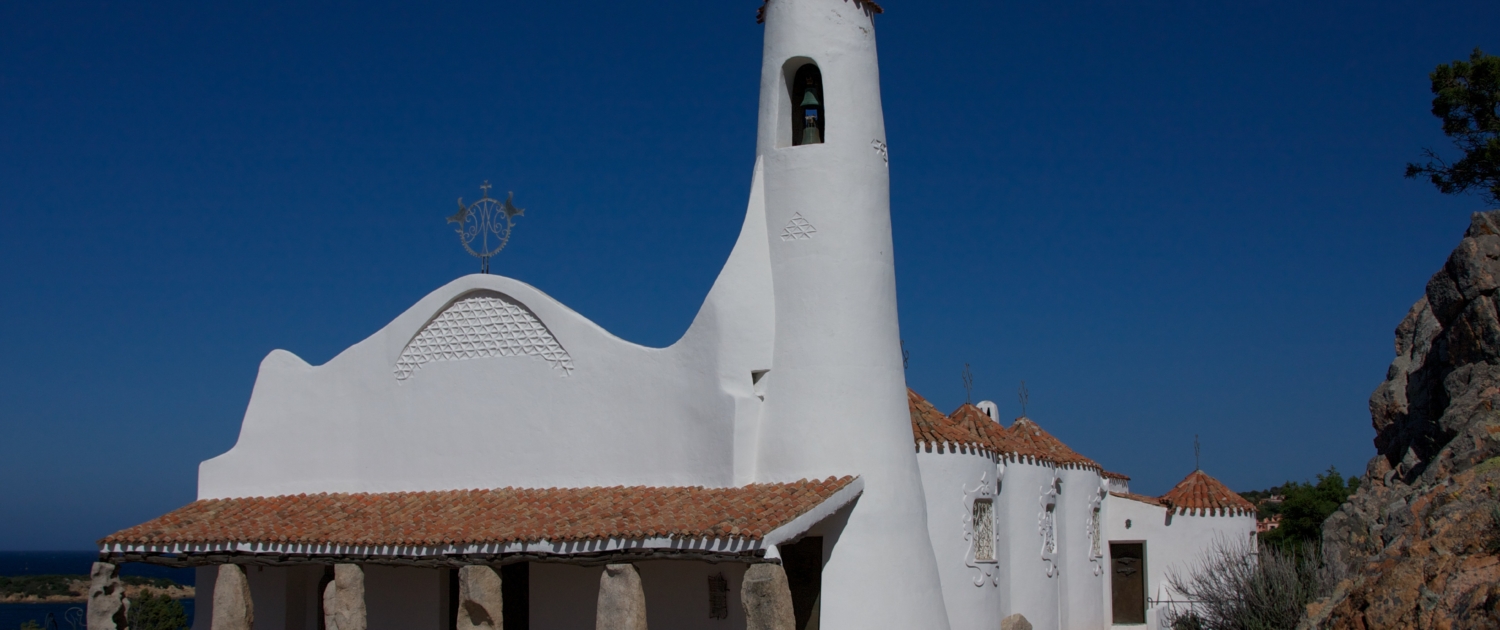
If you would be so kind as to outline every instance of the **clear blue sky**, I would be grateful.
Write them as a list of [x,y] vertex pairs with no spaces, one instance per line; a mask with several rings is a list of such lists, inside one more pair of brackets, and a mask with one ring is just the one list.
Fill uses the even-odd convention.
[[[232,447],[260,358],[281,347],[317,364],[372,333],[423,295],[478,265],[460,252],[444,217],[487,178],[528,210],[495,270],[533,284],[630,341],[665,346],[684,331],[737,235],[752,169],[761,33],[754,0],[706,2],[262,3],[13,2],[0,5],[0,453],[0,549],[88,548],[96,538],[193,500],[197,463]],[[1366,401],[1392,357],[1392,331],[1482,205],[1477,198],[1446,198],[1401,172],[1423,147],[1449,148],[1430,112],[1427,72],[1480,46],[1500,53],[1500,2],[1070,3],[887,0],[878,27],[891,164],[901,315],[912,386],[947,411],[964,401],[960,372],[971,363],[976,394],[1017,415],[1016,385],[1028,382],[1031,416],[1076,449],[1134,478],[1134,490],[1160,494],[1193,468],[1193,434],[1201,434],[1204,469],[1242,491],[1310,477],[1332,465],[1356,473],[1373,454]]]

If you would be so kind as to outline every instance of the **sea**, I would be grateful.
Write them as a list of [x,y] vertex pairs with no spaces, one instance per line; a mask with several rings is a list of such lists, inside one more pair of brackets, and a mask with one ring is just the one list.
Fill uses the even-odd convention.
[[[97,556],[97,551],[68,551],[10,552],[0,551],[0,576],[46,575],[51,574],[74,575],[88,575]],[[0,630],[15,630],[28,621],[34,621],[46,630],[84,630],[83,613],[86,605],[81,602],[69,603],[0,603]],[[196,572],[192,569],[179,569],[139,563],[125,563],[120,566],[120,574],[157,578],[167,578],[184,585],[195,585]],[[193,617],[193,599],[181,600],[190,621]]]

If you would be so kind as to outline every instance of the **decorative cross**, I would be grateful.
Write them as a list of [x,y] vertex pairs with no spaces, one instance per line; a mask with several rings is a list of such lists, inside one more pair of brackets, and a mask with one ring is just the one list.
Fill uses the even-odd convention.
[[1022,417],[1026,416],[1026,412],[1029,399],[1029,393],[1025,382],[1023,379],[1018,390],[1018,397],[1020,402],[1022,413]]
[[966,404],[972,403],[972,398],[973,376],[969,364],[965,363],[962,377],[963,385],[966,391]]
[[481,260],[481,273],[489,273],[489,259],[503,250],[508,243],[514,224],[514,217],[524,216],[524,209],[516,207],[513,202],[513,193],[508,193],[507,199],[503,203],[490,197],[488,193],[492,186],[486,179],[481,186],[482,198],[467,206],[460,197],[458,201],[458,211],[447,218],[447,222],[459,224],[456,231],[465,250]]

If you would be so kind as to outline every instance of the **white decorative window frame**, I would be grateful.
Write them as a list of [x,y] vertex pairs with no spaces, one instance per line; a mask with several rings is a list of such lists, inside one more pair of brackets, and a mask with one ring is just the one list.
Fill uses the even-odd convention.
[[1104,560],[1101,517],[1103,501],[1108,491],[1108,480],[1101,478],[1101,483],[1090,502],[1090,514],[1087,533],[1091,542],[1090,561],[1094,566],[1092,571],[1096,577],[1102,575],[1104,570]]
[[1041,508],[1038,519],[1038,532],[1041,539],[1041,551],[1040,556],[1046,567],[1046,577],[1051,578],[1056,576],[1058,572],[1057,560],[1058,546],[1056,520],[1056,509],[1060,492],[1060,476],[1054,468],[1053,478],[1047,483],[1039,487],[1039,502]]
[[[972,490],[963,485],[964,495],[962,503],[963,513],[961,523],[964,534],[964,540],[970,542],[966,547],[964,562],[967,567],[976,571],[972,580],[973,586],[982,587],[988,582],[992,585],[998,585],[998,554],[999,542],[995,525],[995,494],[986,472],[980,476],[979,482]],[[990,506],[989,542],[992,558],[987,560],[976,559],[981,529],[974,519],[976,502],[988,502]]]

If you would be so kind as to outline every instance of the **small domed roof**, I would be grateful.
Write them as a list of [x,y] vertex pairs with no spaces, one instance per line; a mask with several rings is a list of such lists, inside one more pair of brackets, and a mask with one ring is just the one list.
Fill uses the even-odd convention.
[[1177,512],[1198,515],[1220,515],[1229,516],[1255,513],[1254,505],[1213,478],[1200,470],[1195,470],[1159,499],[1166,505]]
[[1012,442],[1018,444],[1021,449],[1017,454],[1028,455],[1061,465],[1088,468],[1102,471],[1102,467],[1096,462],[1074,451],[1042,428],[1034,421],[1022,415],[1006,430]]

